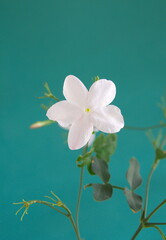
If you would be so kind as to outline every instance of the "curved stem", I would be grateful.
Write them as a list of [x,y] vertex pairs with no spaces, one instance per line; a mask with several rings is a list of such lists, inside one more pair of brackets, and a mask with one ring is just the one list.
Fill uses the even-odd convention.
[[152,166],[150,173],[149,173],[147,182],[146,187],[145,200],[144,204],[143,213],[142,212],[144,218],[145,217],[146,217],[147,208],[149,195],[149,191],[151,178],[153,174],[154,170]]
[[166,199],[162,201],[151,213],[147,216],[146,221],[148,221],[157,210],[165,204],[166,204]]
[[49,202],[37,200],[36,199],[36,203],[40,203],[45,205],[48,206],[54,210],[55,210],[65,216],[68,217],[68,214],[67,214],[55,207],[51,204]]
[[80,237],[79,231],[78,228],[77,228],[73,218],[71,212],[67,206],[65,204],[63,208],[67,211],[67,214],[56,208],[48,203],[44,201],[38,201],[36,202],[44,204],[55,210],[64,215],[68,218],[69,218],[70,221],[72,225],[78,240],[81,240]]
[[67,214],[58,209],[51,205],[47,202],[43,201],[38,201],[36,202],[44,204],[46,205],[57,211],[62,214],[66,216],[70,221],[72,225],[76,235],[77,239],[77,240],[81,240],[80,237],[79,230],[74,221],[72,214],[70,210],[66,205],[62,205],[62,207],[66,210]]
[[148,203],[149,191],[150,186],[151,178],[158,164],[158,160],[157,162],[156,158],[152,166],[149,174],[148,177],[146,185],[146,189],[145,198],[144,206],[141,218],[142,219],[146,218],[147,208]]
[[[158,160],[156,158],[153,163],[150,171],[148,177],[146,185],[145,200],[143,209],[142,214],[140,219],[141,221],[141,223],[131,239],[132,240],[134,240],[141,230],[145,227],[146,227],[148,219],[157,211],[161,204],[154,210],[152,212],[148,217],[149,218],[146,218],[147,210],[148,203],[149,191],[150,186],[151,178],[158,164]],[[163,202],[162,205],[164,204]]]
[[139,130],[137,131],[141,130],[139,131],[145,131],[150,129],[161,128],[166,127],[166,124],[165,123],[161,123],[157,125],[155,125],[144,127],[129,126],[125,126],[124,129],[129,130]]
[[160,234],[163,240],[166,240],[166,238],[163,232],[159,227],[154,225],[155,226],[150,226],[156,229]]
[[68,217],[71,223],[76,234],[78,240],[82,240],[80,239],[80,235],[78,229],[79,228],[77,228],[73,218],[71,214],[69,217]]

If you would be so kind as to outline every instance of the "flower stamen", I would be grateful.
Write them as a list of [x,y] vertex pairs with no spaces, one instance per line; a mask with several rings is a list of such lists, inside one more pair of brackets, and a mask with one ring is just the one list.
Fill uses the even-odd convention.
[[92,110],[90,108],[86,108],[85,111],[86,112],[90,112]]

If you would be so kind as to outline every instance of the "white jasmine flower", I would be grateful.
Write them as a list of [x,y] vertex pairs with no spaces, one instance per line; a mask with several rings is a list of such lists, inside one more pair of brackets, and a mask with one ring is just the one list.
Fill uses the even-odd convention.
[[61,126],[65,128],[69,128],[68,141],[69,149],[74,150],[81,148],[88,143],[92,135],[92,132],[96,129],[105,133],[115,133],[120,131],[120,129],[124,127],[124,121],[123,117],[119,108],[113,105],[109,105],[115,97],[116,93],[116,89],[115,85],[111,80],[101,79],[94,82],[88,91],[82,82],[76,77],[72,75],[70,75],[65,78],[63,89],[63,93],[66,100],[61,101],[51,106],[48,110],[46,115],[50,120],[57,121]]

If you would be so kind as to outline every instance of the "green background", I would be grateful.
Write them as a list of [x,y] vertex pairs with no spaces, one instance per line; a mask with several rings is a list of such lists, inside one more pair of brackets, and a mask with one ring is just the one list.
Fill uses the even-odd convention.
[[[60,0],[27,0],[0,0],[0,82],[1,134],[0,143],[1,149],[0,172],[0,240],[37,240],[62,240],[75,239],[75,236],[67,219],[45,206],[32,206],[22,222],[20,222],[20,216],[14,216],[18,207],[11,204],[22,200],[41,199],[52,190],[74,211],[75,207],[79,174],[79,170],[76,166],[75,160],[82,151],[71,151],[65,143],[65,137],[66,131],[55,125],[31,131],[28,126],[35,121],[46,119],[45,111],[39,107],[41,103],[51,104],[51,102],[35,98],[43,94],[43,83],[47,81],[58,98],[63,99],[62,90],[64,78],[69,74],[75,75],[81,79],[88,88],[92,84],[92,77],[98,75],[102,78],[110,79],[114,81],[117,87],[117,94],[114,104],[120,107],[124,116],[126,125],[146,126],[159,123],[163,118],[162,113],[155,105],[165,93],[166,85],[166,0],[160,0]],[[130,239],[139,223],[139,214],[133,214],[128,207],[124,195],[119,191],[114,191],[113,198],[105,202],[99,203],[93,200],[91,189],[87,189],[83,193],[80,216],[81,236],[87,240],[111,239],[115,240]],[[155,153],[143,132],[122,130],[118,135],[118,148],[112,159],[110,166],[113,184],[121,186],[127,186],[125,175],[131,157],[135,156],[141,162],[141,171],[144,181],[138,193],[144,195],[145,181]],[[166,162],[162,161],[153,178],[150,196],[149,212],[165,198],[166,186],[165,172]],[[146,229],[139,235],[138,240],[155,240],[161,238],[155,229]],[[153,221],[165,221],[166,207],[153,217]],[[96,178],[89,176],[86,172],[83,184],[100,181]]]

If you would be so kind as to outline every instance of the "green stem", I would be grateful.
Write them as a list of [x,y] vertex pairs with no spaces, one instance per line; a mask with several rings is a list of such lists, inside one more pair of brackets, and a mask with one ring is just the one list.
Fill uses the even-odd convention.
[[161,223],[157,222],[149,222],[151,223],[146,223],[146,226],[150,226],[161,225],[166,225],[166,223],[162,222]]
[[[79,223],[79,217],[80,205],[82,193],[83,185],[84,168],[85,167],[81,167],[80,174],[80,179],[79,186],[78,195],[76,207],[76,218],[75,218],[77,233],[78,231],[79,239],[80,239]],[[83,155],[87,153],[88,148],[88,144],[86,144],[86,145],[83,149]]]
[[70,221],[72,225],[76,235],[77,239],[77,240],[81,240],[80,237],[79,231],[78,228],[77,228],[75,223],[71,212],[69,208],[64,204],[62,206],[63,209],[66,210],[67,214],[52,206],[48,204],[46,203],[48,202],[41,202],[46,205],[47,205],[53,209],[59,212],[67,217]]
[[65,216],[68,217],[68,214],[67,214],[55,207],[53,205],[48,202],[44,201],[36,200],[36,203],[44,204],[44,205],[48,206],[54,210],[55,210]]
[[82,240],[80,239],[80,235],[78,229],[79,228],[77,228],[73,218],[71,214],[69,217],[68,217],[71,223],[76,234],[78,240]]
[[149,218],[146,218],[148,202],[149,195],[149,191],[151,179],[154,172],[158,164],[158,160],[156,158],[153,163],[150,171],[148,177],[147,181],[146,186],[145,198],[144,205],[142,213],[140,220],[141,220],[141,223],[136,231],[133,236],[131,240],[134,240],[136,237],[144,227],[146,227],[148,219],[157,211],[161,204],[147,217]]
[[81,167],[80,177],[80,181],[78,195],[76,209],[76,227],[79,234],[79,238],[80,237],[79,228],[79,215],[80,205],[82,193],[83,185],[83,179],[84,171],[84,167]]
[[145,199],[144,206],[142,213],[141,219],[142,219],[146,218],[147,208],[149,195],[149,191],[151,179],[154,172],[158,164],[158,160],[157,162],[156,158],[152,166],[149,174],[148,177],[146,185]]
[[76,225],[72,216],[72,214],[69,208],[65,205],[61,206],[67,211],[67,214],[56,208],[48,203],[44,201],[38,201],[38,202],[46,205],[57,211],[62,214],[66,216],[70,221],[72,225],[76,235],[77,239],[77,240],[81,240],[78,227]]
[[157,210],[165,204],[166,204],[166,199],[162,201],[151,213],[147,216],[146,221],[148,221]]
[[141,223],[132,237],[131,240],[134,240],[143,228],[143,225]]
[[150,129],[161,128],[166,127],[166,124],[165,123],[161,123],[157,125],[154,125],[146,127],[141,127],[129,126],[125,126],[124,129],[131,130],[145,131]]
[[160,234],[163,240],[166,240],[166,237],[163,232],[159,227],[154,225],[155,226],[149,226],[155,228]]
[[58,98],[53,95],[48,96],[58,102],[59,101],[60,101]]
[[124,191],[124,188],[122,187],[117,186],[113,185],[112,186],[113,188],[118,189]]

